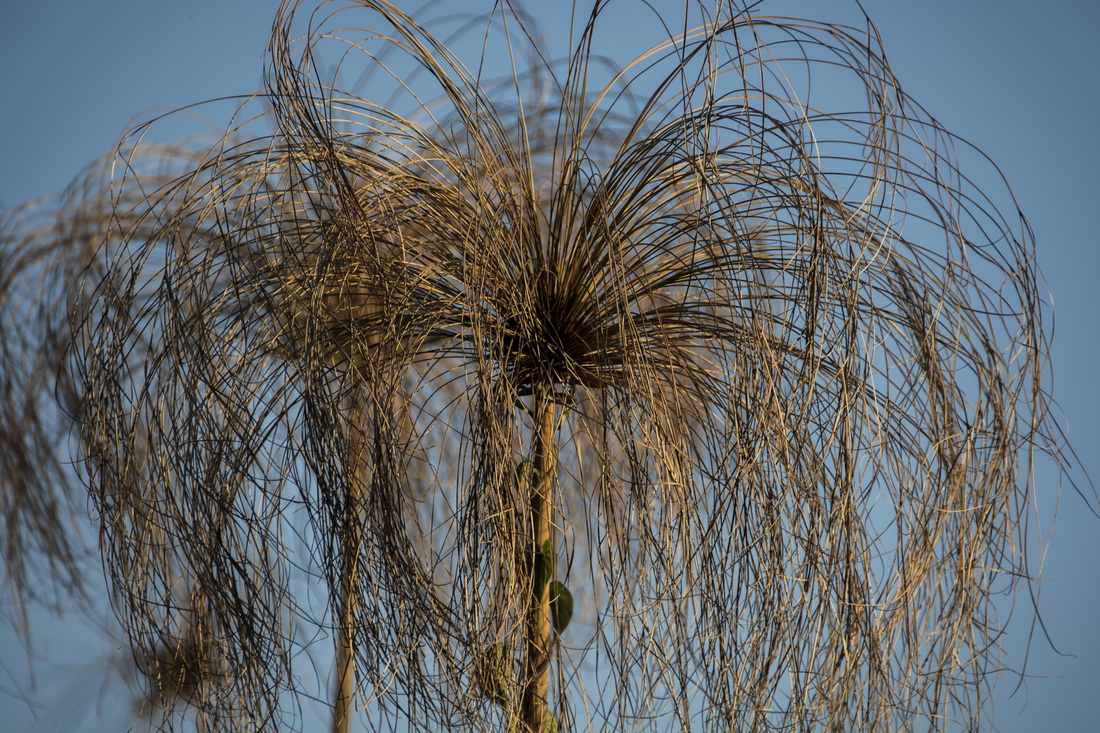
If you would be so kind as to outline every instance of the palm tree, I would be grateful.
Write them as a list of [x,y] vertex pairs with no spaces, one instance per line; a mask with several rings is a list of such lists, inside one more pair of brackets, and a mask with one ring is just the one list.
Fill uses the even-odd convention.
[[[207,152],[160,155],[130,145],[109,188],[109,227],[92,250],[62,257],[69,330],[58,328],[66,360],[87,485],[100,517],[104,560],[121,618],[142,658],[186,670],[163,650],[187,647],[199,627],[212,675],[189,676],[178,701],[199,708],[210,725],[243,730],[282,722],[306,692],[300,671],[319,630],[330,633],[335,656],[334,731],[350,730],[357,699],[377,727],[465,727],[536,731],[597,728],[882,729],[978,725],[998,661],[1001,622],[991,598],[1028,582],[1025,513],[1033,492],[1027,462],[1065,449],[1047,411],[1043,317],[1031,233],[1006,190],[980,191],[957,166],[956,149],[966,149],[899,89],[868,20],[866,29],[770,17],[731,4],[712,14],[695,2],[665,24],[658,44],[618,71],[594,54],[607,3],[576,16],[569,56],[551,62],[532,19],[506,1],[480,22],[454,15],[430,29],[381,0],[282,5],[271,36],[267,90],[244,104],[226,136]],[[495,44],[509,50],[503,79],[486,71]],[[482,51],[466,66],[455,51],[472,37]],[[341,82],[351,65],[371,72],[349,91]],[[150,677],[170,693],[184,683],[154,672]],[[335,46],[339,65],[327,73],[323,53]]]

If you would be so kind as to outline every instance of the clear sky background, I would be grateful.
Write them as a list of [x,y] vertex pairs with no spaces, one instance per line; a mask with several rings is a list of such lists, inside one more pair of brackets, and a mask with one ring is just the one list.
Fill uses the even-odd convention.
[[[1065,427],[1088,473],[1100,480],[1100,390],[1097,386],[1100,358],[1100,244],[1096,222],[1100,200],[1100,3],[1054,0],[1040,4],[1021,0],[866,0],[866,8],[882,34],[890,62],[904,89],[947,127],[984,150],[1003,169],[1036,233],[1041,265],[1054,301],[1054,391]],[[86,164],[112,147],[121,132],[155,106],[169,108],[259,89],[266,42],[277,0],[46,0],[0,4],[0,204],[10,206],[62,188]],[[1056,471],[1039,468],[1040,520],[1046,528],[1059,513],[1042,566],[1041,603],[1045,623],[1062,656],[1039,637],[1032,645],[1026,684],[1017,690],[1015,677],[1007,676],[997,688],[997,727],[1010,733],[1094,731],[1100,718],[1100,523],[1068,485],[1059,497]],[[43,620],[37,645],[48,652],[68,653],[71,663],[34,667],[38,690],[56,690],[58,708],[127,705],[131,702],[98,698],[104,667],[94,659],[97,646],[84,627],[60,627]],[[66,730],[83,720],[96,731],[95,717],[44,715],[42,727],[34,728],[26,705],[10,693],[27,687],[31,674],[17,641],[7,628],[0,630],[0,731]],[[824,20],[848,2],[789,0],[783,5]],[[1022,649],[1026,627],[1017,627],[1009,649]],[[395,0],[401,8],[419,5]]]

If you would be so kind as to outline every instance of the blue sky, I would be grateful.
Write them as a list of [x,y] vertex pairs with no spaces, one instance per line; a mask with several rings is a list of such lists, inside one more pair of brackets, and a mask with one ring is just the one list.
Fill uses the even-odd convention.
[[[1040,6],[1020,0],[926,0],[920,3],[867,0],[866,7],[883,36],[889,60],[904,89],[953,132],[976,144],[1002,168],[1036,233],[1040,262],[1054,301],[1054,390],[1066,429],[1087,471],[1100,480],[1100,395],[1096,375],[1100,354],[1100,251],[1094,214],[1100,200],[1100,88],[1096,74],[1100,66],[1100,4],[1053,0]],[[0,203],[9,206],[62,188],[86,164],[111,148],[122,131],[154,107],[172,108],[212,98],[257,90],[260,85],[264,47],[277,3],[273,0],[103,0],[95,1],[3,3],[0,14]],[[1040,637],[1033,644],[1028,670],[1034,677],[1016,692],[1013,677],[998,685],[997,725],[1001,731],[1088,731],[1100,720],[1100,561],[1100,523],[1068,485],[1059,499],[1056,472],[1042,466],[1037,470],[1041,526],[1059,514],[1044,557],[1041,606],[1047,629],[1064,656],[1054,653]],[[30,726],[26,705],[5,693],[26,682],[26,664],[9,631],[0,632],[0,726]],[[85,690],[65,704],[94,705],[96,697],[80,685],[58,682],[49,667],[38,667],[39,682],[63,690]],[[829,21],[832,10],[848,3],[787,0],[782,6]],[[57,631],[57,639],[88,632]]]

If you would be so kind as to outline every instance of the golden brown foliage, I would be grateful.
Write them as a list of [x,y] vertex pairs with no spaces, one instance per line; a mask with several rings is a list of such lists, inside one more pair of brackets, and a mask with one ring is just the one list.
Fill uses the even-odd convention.
[[[37,267],[63,278],[69,311],[54,340],[26,347],[38,359],[58,358],[80,434],[84,481],[100,514],[104,558],[122,618],[145,659],[162,658],[166,638],[187,639],[174,598],[183,587],[205,608],[204,642],[220,662],[217,685],[157,673],[220,727],[244,730],[286,721],[286,696],[301,693],[302,628],[332,631],[346,701],[359,694],[375,727],[503,729],[520,721],[565,729],[891,730],[977,726],[998,659],[999,619],[990,599],[1027,581],[1029,463],[1037,450],[1062,451],[1045,390],[1047,343],[1031,234],[998,175],[982,190],[957,165],[964,147],[899,89],[873,31],[726,9],[711,16],[692,3],[632,65],[610,72],[595,53],[604,6],[577,17],[568,58],[549,61],[530,18],[505,3],[479,22],[460,15],[428,28],[382,1],[325,2],[311,14],[284,2],[271,37],[267,90],[246,104],[222,141],[200,155],[122,148],[120,176],[78,212],[103,216],[79,253],[56,251],[66,229],[19,240],[35,264],[5,265],[5,279]],[[50,450],[24,444],[4,452],[7,473],[30,486]],[[41,395],[31,361],[3,377]],[[489,49],[508,41],[504,78],[490,71]],[[5,521],[27,532],[27,514],[5,509]],[[455,55],[470,37],[486,58]],[[65,548],[44,547],[44,556],[65,565]],[[27,442],[56,427],[30,423]],[[343,87],[350,67],[371,75]]]

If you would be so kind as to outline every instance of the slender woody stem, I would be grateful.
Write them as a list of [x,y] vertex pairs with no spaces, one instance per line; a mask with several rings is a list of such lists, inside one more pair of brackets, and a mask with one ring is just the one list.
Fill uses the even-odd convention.
[[[521,715],[526,728],[533,733],[543,733],[546,726],[550,667],[553,651],[551,628],[551,613],[548,583],[537,584],[532,581],[530,602],[526,619],[526,656]],[[556,484],[556,460],[555,405],[552,387],[542,386],[535,390],[535,476],[529,489],[532,521],[531,531],[535,555],[539,553],[547,542],[552,542],[553,488]]]

